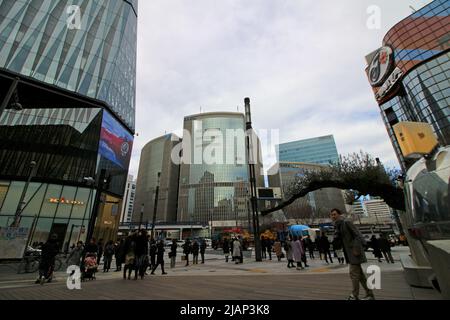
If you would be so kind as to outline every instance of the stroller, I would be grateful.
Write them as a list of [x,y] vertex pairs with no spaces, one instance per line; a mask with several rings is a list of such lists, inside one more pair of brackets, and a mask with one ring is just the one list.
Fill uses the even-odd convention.
[[82,278],[82,282],[83,281],[87,279],[92,280],[96,279],[94,274],[98,271],[97,257],[96,253],[87,253],[86,257],[83,262]]

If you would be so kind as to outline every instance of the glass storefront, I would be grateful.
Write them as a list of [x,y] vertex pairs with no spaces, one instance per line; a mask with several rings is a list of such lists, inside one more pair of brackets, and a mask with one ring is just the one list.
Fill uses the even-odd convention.
[[[31,182],[25,194],[23,209],[20,222],[20,227],[31,228],[35,219],[35,227],[31,234],[30,243],[41,242],[46,242],[50,233],[57,233],[61,243],[61,248],[68,243],[72,244],[76,240],[85,241],[87,228],[93,207],[93,203],[96,190],[87,188],[43,183]],[[0,227],[9,227],[13,221],[20,197],[25,187],[25,183],[20,181],[1,181],[0,186],[8,186],[5,191],[4,201],[0,209]]]

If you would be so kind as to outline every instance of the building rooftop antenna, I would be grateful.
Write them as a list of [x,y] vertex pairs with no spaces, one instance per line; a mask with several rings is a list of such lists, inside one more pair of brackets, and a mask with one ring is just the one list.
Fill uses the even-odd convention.
[[417,10],[411,5],[409,5],[410,8],[413,12],[414,14]]

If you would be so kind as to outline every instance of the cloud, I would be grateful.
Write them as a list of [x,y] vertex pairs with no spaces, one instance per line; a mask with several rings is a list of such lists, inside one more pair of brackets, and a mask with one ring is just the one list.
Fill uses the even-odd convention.
[[[141,148],[149,141],[167,132],[181,134],[184,116],[200,112],[223,111],[243,111],[243,98],[249,96],[251,100],[254,127],[258,129],[279,129],[281,142],[329,134],[334,134],[339,152],[344,154],[364,150],[393,165],[397,161],[365,74],[365,55],[381,46],[382,38],[393,25],[411,13],[410,4],[417,9],[431,1],[394,2],[385,0],[344,1],[254,0],[243,1],[239,0],[216,1],[202,0],[153,0],[139,2],[136,130],[139,134],[135,142],[129,173],[137,174]],[[378,5],[381,10],[381,30],[371,30],[365,25],[369,16],[366,11],[368,5]]]

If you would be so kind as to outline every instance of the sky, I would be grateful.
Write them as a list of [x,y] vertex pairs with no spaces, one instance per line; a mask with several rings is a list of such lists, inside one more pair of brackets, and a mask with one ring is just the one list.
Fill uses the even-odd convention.
[[[222,111],[243,112],[245,96],[251,98],[253,128],[278,131],[279,143],[333,134],[340,154],[345,155],[362,150],[380,159],[388,167],[399,166],[365,73],[365,56],[380,47],[384,36],[392,26],[418,9],[432,1],[428,0],[222,0],[140,0],[138,13],[136,132],[129,172],[137,177],[141,149],[148,141],[170,132],[182,135],[184,116],[204,112]],[[274,152],[263,142],[264,165],[266,169],[276,162]]]

